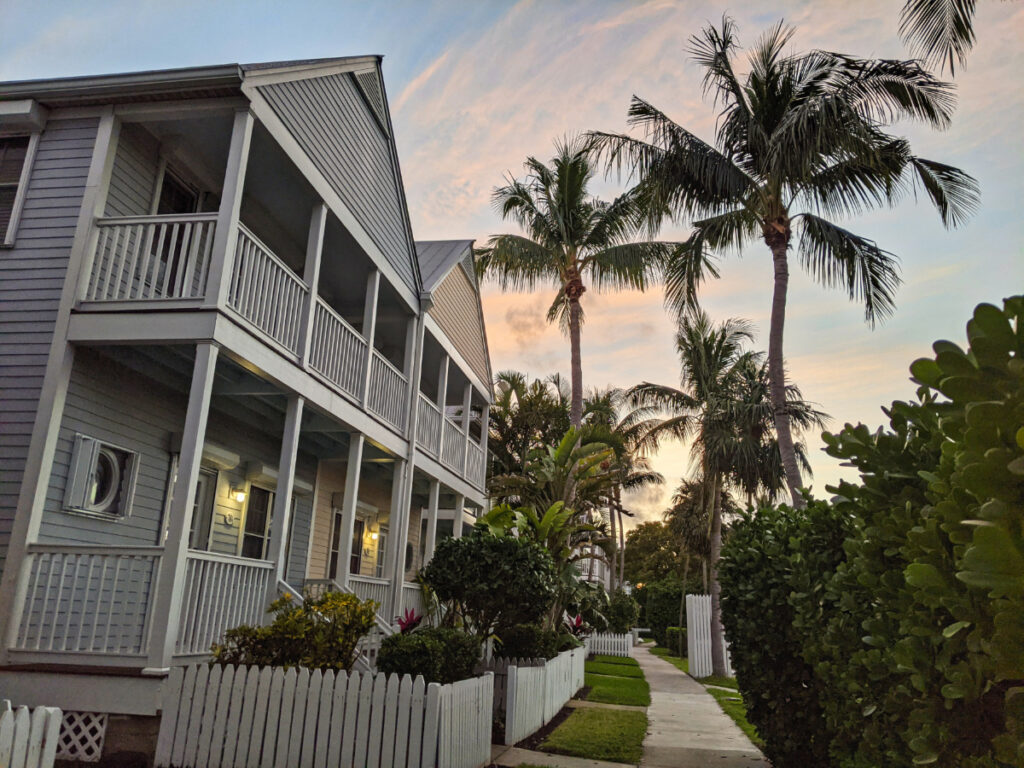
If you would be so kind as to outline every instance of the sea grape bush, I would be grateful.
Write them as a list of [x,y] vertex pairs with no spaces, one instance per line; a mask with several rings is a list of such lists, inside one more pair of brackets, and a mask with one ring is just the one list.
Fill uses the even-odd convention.
[[[810,520],[814,535],[793,535],[793,514],[768,510],[738,524],[726,548],[723,581],[726,628],[738,659],[755,631],[758,643],[765,641],[765,616],[790,615],[792,629],[778,653],[801,658],[812,672],[806,687],[816,692],[821,715],[813,738],[828,741],[828,755],[817,764],[851,768],[885,765],[934,765],[943,768],[991,768],[1024,765],[1024,297],[1013,297],[998,306],[981,304],[967,325],[967,349],[943,340],[934,344],[935,357],[914,361],[910,371],[919,388],[917,402],[895,402],[887,411],[889,429],[872,432],[860,424],[825,437],[828,453],[859,470],[859,483],[841,482],[831,503],[815,502],[852,526],[842,543],[842,556],[834,568],[807,568],[828,522]],[[764,678],[743,669],[737,674],[746,699],[757,707],[780,706],[790,687],[770,688]],[[739,561],[756,556],[755,525],[764,550],[775,555],[760,562],[768,579]],[[790,761],[773,759],[777,768],[797,764],[798,754]],[[770,742],[783,736],[769,729],[761,734]],[[750,621],[755,609],[763,622],[759,629]]]

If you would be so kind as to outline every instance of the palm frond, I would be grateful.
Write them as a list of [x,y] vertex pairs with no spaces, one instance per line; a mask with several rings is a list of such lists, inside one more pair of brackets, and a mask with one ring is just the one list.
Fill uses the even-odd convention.
[[980,189],[976,179],[958,168],[922,158],[913,157],[910,162],[916,175],[916,180],[920,182],[931,200],[939,212],[945,226],[957,226],[976,212],[980,205]]
[[899,31],[904,42],[915,56],[924,59],[929,66],[940,65],[943,69],[948,65],[951,75],[955,74],[955,64],[965,64],[967,53],[972,49],[975,39],[973,24],[977,0],[906,0],[900,14]]
[[524,236],[512,234],[503,234],[490,237],[487,246],[478,250],[478,269],[483,276],[495,279],[503,289],[524,290],[532,290],[542,284],[561,286],[561,272],[558,257],[542,245]]
[[895,292],[900,283],[896,256],[880,248],[872,241],[854,234],[822,218],[809,214],[800,214],[801,234],[798,248],[802,264],[819,282],[828,287],[843,287],[851,299],[864,304],[866,321],[872,324],[891,315],[895,308]]

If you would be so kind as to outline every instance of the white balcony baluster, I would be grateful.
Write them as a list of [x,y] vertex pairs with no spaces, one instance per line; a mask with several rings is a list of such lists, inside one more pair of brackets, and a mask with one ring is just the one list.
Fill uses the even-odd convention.
[[366,355],[366,340],[332,308],[318,297],[316,307],[309,359],[310,366],[346,393],[358,399],[363,380]]
[[442,436],[441,457],[442,463],[460,475],[462,475],[466,440],[461,427],[446,417],[442,420],[443,428]]
[[308,287],[284,262],[244,226],[240,223],[232,278],[229,287],[228,306],[291,353],[298,354],[302,327],[302,319]]
[[419,392],[418,403],[418,410],[417,443],[423,450],[436,457],[440,453],[441,431],[441,414],[436,404]]
[[175,652],[180,655],[207,654],[212,644],[222,642],[225,631],[242,624],[258,625],[263,623],[274,577],[274,566],[271,562],[190,550],[187,556],[183,599]]
[[382,418],[400,431],[404,430],[406,421],[406,397],[408,382],[407,377],[375,349],[373,352],[368,406],[370,411]]
[[119,217],[98,219],[96,223],[98,231],[90,276],[83,299],[89,302],[142,301],[174,299],[201,299],[205,297],[217,215],[212,213],[176,215]]
[[466,464],[466,479],[478,488],[483,489],[484,487],[486,469],[485,464],[485,454],[483,448],[471,439],[467,442],[468,452]]
[[33,544],[29,546],[25,563],[28,574],[25,601],[15,648],[19,650],[145,656],[148,649],[148,624],[151,593],[155,586],[162,550],[158,547],[107,547]]

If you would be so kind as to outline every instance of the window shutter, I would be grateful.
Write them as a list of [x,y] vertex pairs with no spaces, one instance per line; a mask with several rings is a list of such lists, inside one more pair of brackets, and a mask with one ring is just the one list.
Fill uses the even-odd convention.
[[97,455],[100,445],[99,441],[80,434],[76,434],[65,490],[64,507],[72,509],[83,509],[86,505],[89,479],[92,469],[95,465]]

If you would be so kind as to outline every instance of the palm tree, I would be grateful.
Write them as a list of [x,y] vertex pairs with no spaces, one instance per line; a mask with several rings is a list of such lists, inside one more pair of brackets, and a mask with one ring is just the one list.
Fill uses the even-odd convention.
[[[717,569],[720,551],[723,508],[729,505],[727,482],[749,493],[781,487],[777,469],[773,480],[770,457],[773,449],[767,418],[773,414],[766,401],[767,388],[750,385],[759,381],[757,372],[765,369],[760,355],[744,350],[744,344],[752,339],[752,329],[746,321],[731,319],[714,326],[706,314],[700,311],[682,318],[675,344],[680,357],[682,389],[644,382],[628,392],[635,409],[634,418],[647,420],[659,414],[663,416],[645,434],[641,443],[653,451],[664,438],[690,442],[696,481],[701,485],[699,492],[690,488],[682,501],[691,504],[698,500],[706,507],[709,528],[712,611],[712,658],[715,674],[725,674]],[[786,388],[786,414],[798,431],[821,424],[824,416],[800,399],[798,390],[791,386]],[[803,446],[798,441],[794,446],[796,455],[806,461]]]
[[608,468],[617,478],[607,502],[612,541],[617,543],[617,563],[613,560],[611,565],[612,583],[624,581],[625,534],[622,517],[629,514],[622,505],[622,492],[638,491],[664,482],[663,476],[652,468],[649,459],[643,455],[643,438],[655,424],[650,420],[646,420],[626,408],[627,402],[625,390],[612,387],[607,389],[594,391],[584,401],[584,420],[586,431],[590,439],[600,441],[612,449],[614,456],[608,463]]
[[897,258],[872,241],[833,223],[836,218],[895,203],[920,186],[938,210],[945,226],[956,226],[973,212],[979,200],[976,181],[959,169],[912,155],[908,140],[886,133],[886,127],[899,118],[915,119],[939,127],[948,126],[955,102],[952,86],[938,80],[913,61],[864,60],[829,52],[785,53],[793,31],[780,23],[769,30],[750,52],[749,72],[741,79],[733,67],[737,44],[735,24],[726,17],[719,28],[710,26],[691,40],[690,52],[704,71],[704,87],[720,108],[715,145],[706,143],[645,101],[634,96],[629,112],[630,123],[645,129],[645,139],[614,133],[591,133],[595,148],[606,156],[609,170],[628,168],[640,178],[634,194],[649,213],[652,228],[668,214],[692,222],[693,231],[665,267],[666,300],[681,313],[694,310],[699,286],[707,276],[717,276],[714,258],[723,251],[742,251],[748,243],[762,238],[772,256],[774,280],[768,355],[770,394],[781,458],[794,506],[803,506],[801,475],[789,421],[783,355],[783,337],[789,274],[789,251],[794,242],[802,266],[824,286],[842,288],[851,299],[863,303],[867,321],[872,324],[892,313],[898,280]]
[[571,391],[570,422],[579,428],[583,411],[583,394],[580,337],[583,315],[580,300],[589,283],[596,288],[644,290],[661,267],[671,245],[657,242],[635,242],[640,212],[633,194],[625,193],[609,203],[587,195],[587,187],[596,172],[585,141],[567,140],[556,143],[556,153],[549,166],[532,156],[526,160],[526,179],[507,178],[507,184],[494,190],[493,201],[504,219],[516,223],[525,234],[494,234],[478,260],[479,272],[495,277],[503,289],[530,290],[542,284],[554,285],[558,292],[547,318],[559,319],[568,333],[571,351]]

